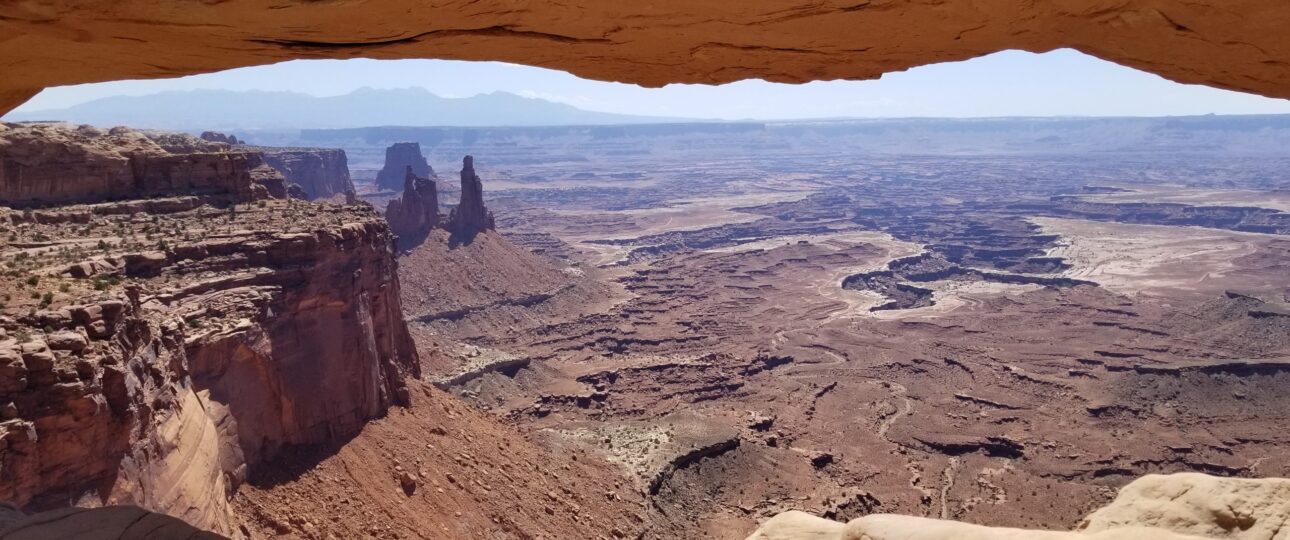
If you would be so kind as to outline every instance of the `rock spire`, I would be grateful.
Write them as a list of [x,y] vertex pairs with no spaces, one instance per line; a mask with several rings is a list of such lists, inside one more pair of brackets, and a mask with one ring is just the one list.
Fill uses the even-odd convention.
[[473,157],[468,155],[463,158],[463,167],[461,173],[461,193],[459,205],[451,211],[448,221],[448,228],[454,235],[470,237],[479,232],[496,228],[494,217],[484,205],[482,191],[482,181],[475,172],[473,165]]
[[403,189],[401,197],[391,200],[387,206],[386,217],[392,230],[399,238],[399,249],[408,249],[422,242],[430,230],[439,224],[438,201],[437,188],[433,179],[420,177],[414,173],[414,166],[405,166]]

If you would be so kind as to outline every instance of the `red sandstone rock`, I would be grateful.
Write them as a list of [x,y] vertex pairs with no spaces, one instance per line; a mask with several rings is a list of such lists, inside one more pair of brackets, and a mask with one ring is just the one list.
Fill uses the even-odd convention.
[[398,236],[400,249],[408,249],[417,245],[424,239],[431,229],[439,224],[438,199],[436,186],[434,180],[415,176],[413,167],[407,166],[405,174],[405,179],[402,197],[389,201],[386,211],[386,218],[394,234]]
[[[224,207],[203,206],[203,198],[189,195],[14,212],[0,208],[0,220],[22,224],[0,251],[26,279],[0,282],[8,304],[0,306],[0,501],[12,501],[28,512],[78,504],[130,504],[173,515],[197,526],[228,534],[238,529],[228,500],[242,482],[295,445],[329,444],[346,439],[391,406],[409,400],[403,377],[420,375],[419,359],[402,317],[392,235],[386,223],[366,205],[326,206],[290,200],[244,199],[224,193]],[[259,163],[259,153],[172,153],[153,140],[130,130],[103,132],[68,127],[26,126],[0,131],[6,163],[19,163],[14,189],[76,197],[99,196],[98,186],[119,197],[139,197],[177,177],[146,173],[161,162],[199,167],[211,186],[236,186],[240,192],[267,191],[245,166]],[[60,161],[83,181],[75,175],[56,176]],[[33,290],[46,291],[45,300],[27,299]],[[265,165],[263,173],[281,181],[281,175]],[[53,243],[69,250],[28,248]],[[177,149],[189,143],[168,139],[166,145]]]
[[484,206],[482,191],[482,181],[475,172],[473,166],[473,157],[468,155],[463,158],[463,168],[461,172],[461,192],[459,205],[451,211],[448,221],[448,228],[456,235],[469,237],[481,231],[495,229],[495,221],[491,212]]
[[1014,0],[943,2],[755,0],[736,2],[609,2],[589,0],[516,9],[512,1],[488,0],[464,5],[393,0],[385,2],[308,2],[283,4],[266,0],[200,3],[181,10],[159,0],[120,0],[105,11],[97,4],[54,0],[24,3],[0,22],[0,70],[0,111],[9,110],[44,87],[129,78],[164,78],[302,58],[426,58],[501,61],[565,70],[585,78],[658,86],[670,83],[716,84],[751,78],[793,83],[829,79],[868,79],[919,65],[966,59],[1002,50],[1048,51],[1068,47],[1176,80],[1290,98],[1290,41],[1284,37],[1290,14],[1283,0],[1196,0],[1019,2]]
[[255,170],[263,164],[258,154],[221,152],[173,153],[141,132],[124,128],[115,128],[105,131],[89,126],[74,127],[68,124],[6,124],[0,131],[0,202],[11,205],[35,205],[55,203],[84,202],[178,194],[215,195],[242,201],[268,198],[274,182],[281,177],[268,170]]
[[349,174],[347,156],[342,149],[300,148],[243,147],[249,150],[255,150],[263,153],[265,162],[282,173],[288,182],[300,185],[307,200],[328,198],[355,189]]

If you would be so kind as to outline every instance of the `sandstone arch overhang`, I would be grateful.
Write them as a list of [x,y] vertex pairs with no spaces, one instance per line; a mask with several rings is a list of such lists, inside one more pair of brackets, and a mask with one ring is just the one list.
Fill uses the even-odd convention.
[[1290,4],[1284,0],[658,0],[570,0],[562,3],[472,0],[10,0],[0,6],[0,113],[10,110],[44,87],[111,80],[172,77],[303,58],[427,58],[506,61],[564,70],[588,78],[656,86],[671,83],[722,83],[751,78],[785,82],[836,79],[866,79],[924,64],[961,60],[1012,48],[1038,52],[1068,47],[1174,80],[1290,98]]

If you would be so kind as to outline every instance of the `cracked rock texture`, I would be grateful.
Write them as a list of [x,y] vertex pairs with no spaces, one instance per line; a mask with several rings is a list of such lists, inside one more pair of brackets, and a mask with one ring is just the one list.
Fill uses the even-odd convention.
[[1200,539],[1285,540],[1290,513],[1290,479],[1259,479],[1221,478],[1198,473],[1179,473],[1168,475],[1146,475],[1123,487],[1114,501],[1088,516],[1075,531],[1049,531],[983,526],[953,521],[891,514],[871,514],[843,524],[795,511],[782,513],[765,522],[748,540],[1143,540],[1196,540]]
[[487,0],[475,2],[417,1],[278,2],[271,0],[183,3],[154,0],[91,2],[21,0],[7,3],[0,25],[0,67],[6,75],[0,82],[0,112],[7,111],[44,87],[106,80],[171,77],[302,58],[432,58],[505,61],[565,70],[582,77],[657,86],[674,82],[715,84],[750,78],[789,82],[830,79],[866,79],[924,64],[965,59],[1007,49],[1042,51],[1068,47],[1184,83],[1197,83],[1290,98],[1290,7],[1280,0],[988,0],[941,2],[898,0],[750,0],[742,2],[696,2],[680,0],[649,2],[570,1],[556,5]]

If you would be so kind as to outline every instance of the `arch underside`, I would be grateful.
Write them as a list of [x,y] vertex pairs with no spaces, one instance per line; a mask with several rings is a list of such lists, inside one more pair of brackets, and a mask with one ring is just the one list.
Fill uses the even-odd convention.
[[0,112],[11,110],[44,87],[125,79],[164,78],[305,58],[425,58],[502,61],[564,70],[585,78],[658,86],[670,83],[717,84],[752,78],[783,82],[840,79],[867,79],[929,63],[962,60],[1010,48],[1039,52],[1068,47],[1173,80],[1290,98],[1290,5],[1282,0],[748,0],[736,2],[680,0],[634,1],[574,0],[558,4],[504,0],[452,1],[386,0],[95,0],[7,1],[0,17]]

